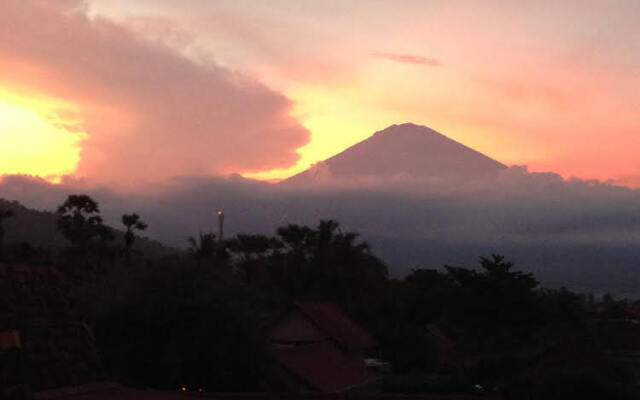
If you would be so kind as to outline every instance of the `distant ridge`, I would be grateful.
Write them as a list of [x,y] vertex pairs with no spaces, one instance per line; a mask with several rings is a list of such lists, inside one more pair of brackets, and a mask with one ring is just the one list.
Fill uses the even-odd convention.
[[507,166],[486,156],[427,127],[408,123],[391,126],[352,146],[340,153],[282,182],[285,183],[308,183],[326,180],[365,177],[387,178],[397,176],[407,176],[415,178],[436,179],[451,182],[461,182],[489,178],[495,176]]
[[[57,216],[54,212],[33,210],[24,206],[17,201],[10,201],[0,198],[0,209],[13,211],[14,216],[3,222],[6,235],[5,240],[6,245],[15,245],[23,243],[27,243],[33,246],[54,250],[69,244],[57,230]],[[176,254],[177,250],[154,240],[141,236],[136,238],[134,249],[141,251],[144,255],[152,258],[167,255]],[[124,231],[112,228],[115,238],[114,244],[122,244]]]

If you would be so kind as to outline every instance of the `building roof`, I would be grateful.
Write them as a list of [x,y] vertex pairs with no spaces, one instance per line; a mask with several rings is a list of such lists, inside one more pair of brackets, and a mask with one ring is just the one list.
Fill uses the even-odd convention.
[[18,330],[8,330],[4,331],[0,331],[0,352],[14,348],[20,349],[22,347],[20,334]]
[[295,303],[296,307],[304,314],[322,331],[333,340],[343,347],[352,350],[363,350],[375,347],[377,343],[368,332],[367,332],[347,315],[336,303],[325,301],[303,301]]
[[[199,394],[137,389],[124,387],[118,384],[105,382],[69,387],[35,393],[32,397],[36,400],[161,400],[191,400],[199,398],[213,400],[272,400],[276,399],[295,400],[348,400],[352,398],[350,394],[324,394],[302,393],[289,394],[279,393],[211,393]],[[502,396],[494,395],[484,396],[462,395],[405,395],[383,394],[357,395],[356,399],[363,400],[502,400]]]
[[38,392],[33,395],[34,400],[62,400],[66,399],[77,400],[181,400],[194,399],[193,395],[177,392],[171,392],[165,391],[136,389],[124,387],[117,383],[113,382],[98,382],[77,386],[71,386]]
[[350,388],[364,384],[369,380],[369,375],[362,357],[345,353],[327,341],[300,346],[280,346],[276,348],[276,354],[283,367],[313,389],[325,393],[332,393],[344,391]]

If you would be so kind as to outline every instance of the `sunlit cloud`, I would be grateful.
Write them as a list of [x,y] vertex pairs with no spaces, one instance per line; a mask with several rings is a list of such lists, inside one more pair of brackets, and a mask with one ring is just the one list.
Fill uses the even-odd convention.
[[373,55],[372,56],[396,62],[410,64],[418,65],[435,67],[436,66],[441,66],[441,63],[435,59],[417,55],[406,54],[402,54],[383,52],[374,52],[370,54]]
[[[217,65],[212,62],[194,62],[159,41],[148,40],[101,17],[89,18],[76,2],[27,0],[22,2],[3,2],[0,6],[0,66],[6,73],[0,80],[1,84],[9,83],[27,93],[45,93],[47,97],[78,106],[73,111],[80,117],[85,136],[75,142],[81,147],[78,159],[59,151],[54,159],[41,161],[51,168],[109,184],[133,186],[145,181],[159,180],[178,175],[201,174],[226,174],[238,171],[256,171],[293,165],[298,159],[296,149],[308,142],[308,133],[290,114],[292,103],[284,95],[265,86],[254,78]],[[74,130],[68,125],[72,115],[56,112],[45,117],[51,129]],[[24,136],[18,141],[23,148],[36,147],[37,137]],[[40,173],[42,170],[21,166],[2,172]],[[17,137],[25,129],[15,126],[10,134]]]
[[41,176],[53,181],[59,181],[61,176],[75,171],[79,159],[81,148],[81,141],[86,138],[86,134],[82,132],[81,121],[77,119],[76,111],[73,105],[34,95],[22,96],[8,90],[0,88],[0,138],[2,142],[0,149],[0,174],[29,174]]

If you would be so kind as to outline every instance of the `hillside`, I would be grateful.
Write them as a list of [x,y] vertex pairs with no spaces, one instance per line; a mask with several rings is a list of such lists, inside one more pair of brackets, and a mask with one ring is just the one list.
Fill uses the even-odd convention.
[[[55,249],[66,245],[67,243],[57,229],[57,217],[53,212],[33,210],[26,207],[16,201],[9,201],[4,199],[0,199],[0,209],[13,211],[14,216],[5,220],[3,224],[5,232],[5,242],[9,245],[13,244],[28,243],[33,246],[48,249]],[[174,253],[178,250],[166,246],[157,241],[142,237],[138,237],[135,243],[134,247],[147,256],[152,257],[158,257]],[[116,243],[122,243],[124,232],[117,229],[113,229]]]

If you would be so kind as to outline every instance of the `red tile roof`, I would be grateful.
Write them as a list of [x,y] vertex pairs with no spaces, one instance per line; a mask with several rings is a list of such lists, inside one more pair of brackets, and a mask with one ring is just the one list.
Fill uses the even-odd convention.
[[0,351],[8,350],[14,348],[22,348],[21,339],[19,331],[15,330],[8,330],[6,331],[0,331]]
[[276,354],[283,367],[299,378],[312,388],[324,393],[331,393],[343,391],[352,387],[361,385],[367,382],[370,378],[362,357],[345,353],[327,341],[299,346],[293,346],[289,347],[283,346],[276,348]]
[[296,307],[304,314],[321,330],[333,340],[343,347],[352,350],[365,350],[376,346],[376,342],[371,335],[355,322],[336,304],[332,302],[320,301],[295,302]]
[[460,353],[455,342],[450,338],[435,324],[431,324],[427,326],[427,332],[435,346],[438,362],[441,366],[445,366],[461,368],[469,368],[478,364],[480,358],[476,356],[465,355]]

